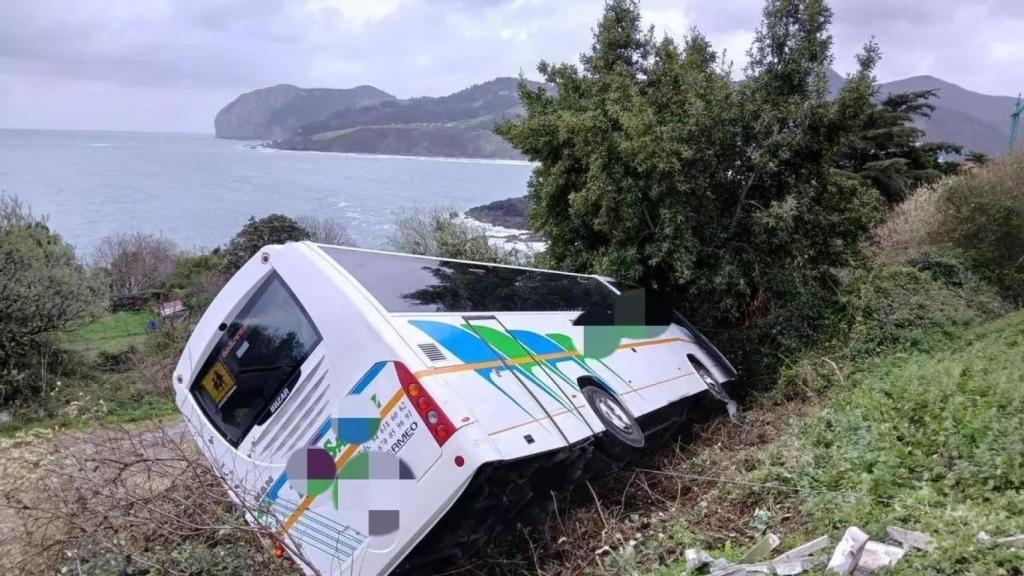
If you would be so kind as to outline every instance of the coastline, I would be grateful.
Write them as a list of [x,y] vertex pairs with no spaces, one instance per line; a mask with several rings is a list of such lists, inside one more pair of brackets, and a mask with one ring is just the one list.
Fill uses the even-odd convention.
[[[508,158],[487,158],[465,157],[435,156],[388,154],[379,154],[364,152],[335,152],[316,150],[297,150],[277,148],[270,145],[266,142],[250,141],[240,141],[239,147],[265,152],[309,154],[363,158],[430,160],[449,162],[474,163],[523,166],[534,166],[538,163],[527,160],[520,160]],[[223,138],[218,138],[222,140],[231,140]]]

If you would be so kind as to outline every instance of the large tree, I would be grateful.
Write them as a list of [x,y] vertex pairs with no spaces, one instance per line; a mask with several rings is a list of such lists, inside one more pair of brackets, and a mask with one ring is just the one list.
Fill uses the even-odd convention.
[[872,70],[877,60],[878,49],[871,43],[859,57],[860,66],[835,99],[828,99],[826,74],[831,62],[830,11],[822,0],[769,0],[748,57],[747,80],[734,87],[728,65],[699,32],[693,30],[681,47],[668,38],[656,42],[653,30],[644,30],[635,0],[610,0],[595,31],[593,45],[578,65],[540,63],[539,70],[554,90],[521,88],[525,116],[499,125],[497,131],[538,165],[529,182],[533,224],[547,237],[552,263],[572,270],[598,272],[673,293],[678,304],[706,325],[761,328],[780,318],[782,310],[808,309],[808,301],[827,292],[835,269],[860,257],[863,240],[877,217],[877,193],[855,178],[835,169],[841,151],[872,109]]
[[936,96],[935,89],[887,94],[867,115],[861,128],[854,138],[850,139],[840,155],[839,167],[857,175],[876,188],[890,205],[902,202],[915,187],[935,180],[957,169],[959,164],[951,159],[962,152],[962,147],[946,142],[922,142],[926,132],[912,124],[916,120],[929,117],[936,107],[928,101]]

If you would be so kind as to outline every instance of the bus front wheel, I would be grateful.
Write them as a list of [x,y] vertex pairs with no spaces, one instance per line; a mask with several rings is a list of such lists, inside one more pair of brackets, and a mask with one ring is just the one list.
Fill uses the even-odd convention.
[[611,435],[621,442],[631,447],[640,448],[645,445],[645,436],[635,418],[626,406],[622,404],[620,400],[606,391],[595,386],[588,386],[583,388],[582,392],[591,408]]

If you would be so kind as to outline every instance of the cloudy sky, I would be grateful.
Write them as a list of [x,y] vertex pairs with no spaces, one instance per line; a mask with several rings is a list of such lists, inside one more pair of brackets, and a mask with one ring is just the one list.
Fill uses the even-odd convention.
[[[211,132],[214,113],[241,92],[285,81],[302,86],[345,87],[368,83],[401,97],[445,94],[500,75],[534,74],[537,60],[572,61],[589,45],[591,29],[601,13],[602,0],[0,0],[0,127]],[[836,69],[845,74],[853,68],[853,53],[873,34],[885,53],[877,75],[882,81],[928,73],[983,93],[1014,94],[1024,89],[1024,0],[833,0]],[[662,33],[679,38],[695,25],[729,54],[739,71],[760,14],[761,0],[642,0],[643,14]]]

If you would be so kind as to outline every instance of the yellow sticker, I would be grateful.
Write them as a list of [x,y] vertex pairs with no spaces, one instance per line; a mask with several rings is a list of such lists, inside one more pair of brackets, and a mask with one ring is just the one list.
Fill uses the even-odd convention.
[[235,379],[225,365],[218,360],[205,375],[201,381],[202,385],[217,405],[219,406],[226,397],[236,386]]

